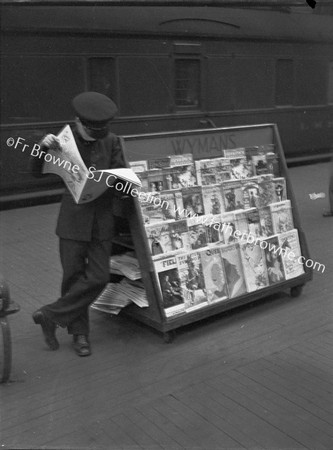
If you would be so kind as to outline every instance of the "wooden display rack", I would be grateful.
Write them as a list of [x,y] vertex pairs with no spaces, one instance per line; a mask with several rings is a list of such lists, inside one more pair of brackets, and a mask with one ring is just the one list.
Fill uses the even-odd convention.
[[[288,197],[291,201],[294,221],[294,227],[298,229],[301,251],[306,260],[310,258],[304,233],[302,229],[297,206],[288,175],[288,171],[278,130],[276,124],[261,124],[258,125],[174,132],[127,136],[123,137],[126,158],[130,161],[143,160],[177,154],[192,153],[195,160],[222,156],[222,149],[265,145],[274,144],[275,152],[278,156],[280,167],[280,176],[286,178]],[[260,299],[290,288],[291,297],[296,297],[301,294],[303,285],[312,278],[312,269],[304,267],[305,273],[297,277],[237,297],[212,304],[193,311],[170,317],[166,317],[158,281],[147,240],[138,199],[132,198],[126,202],[125,217],[128,221],[132,237],[134,249],[139,262],[149,304],[148,308],[140,308],[133,304],[125,308],[123,313],[132,317],[146,324],[163,333],[165,342],[171,342],[174,334],[173,330],[188,324],[222,312]],[[119,237],[113,241],[119,245],[128,246]]]

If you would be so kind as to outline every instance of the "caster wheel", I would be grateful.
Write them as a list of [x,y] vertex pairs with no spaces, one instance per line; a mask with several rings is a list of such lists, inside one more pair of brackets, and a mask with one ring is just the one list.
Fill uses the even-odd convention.
[[175,336],[175,332],[174,331],[171,331],[163,333],[163,338],[164,342],[168,344],[173,342]]
[[302,292],[303,286],[296,286],[291,288],[290,293],[291,297],[298,297],[300,296]]

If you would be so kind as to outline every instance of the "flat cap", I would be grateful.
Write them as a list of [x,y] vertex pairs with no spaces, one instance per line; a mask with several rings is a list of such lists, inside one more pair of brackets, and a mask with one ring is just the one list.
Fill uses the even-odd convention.
[[110,120],[114,117],[117,112],[117,107],[113,101],[108,97],[102,94],[95,92],[83,92],[75,97],[72,102],[72,105],[79,119],[87,125],[92,125],[98,127],[102,127]]

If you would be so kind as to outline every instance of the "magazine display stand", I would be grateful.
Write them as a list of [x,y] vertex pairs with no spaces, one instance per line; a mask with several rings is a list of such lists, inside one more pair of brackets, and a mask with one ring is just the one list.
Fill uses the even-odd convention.
[[[194,161],[217,158],[225,156],[224,150],[242,149],[253,147],[271,147],[277,156],[278,172],[275,176],[284,177],[288,195],[292,210],[293,228],[298,230],[300,250],[305,262],[309,257],[305,236],[302,229],[297,207],[289,177],[283,150],[276,124],[262,124],[258,125],[202,130],[197,130],[130,136],[123,137],[124,148],[126,157],[133,168],[133,162],[137,161],[167,158],[171,155],[183,155],[191,153]],[[163,333],[165,342],[170,342],[173,337],[173,330],[188,324],[273,294],[288,289],[292,298],[301,295],[303,285],[312,278],[312,270],[304,265],[300,275],[274,283],[266,283],[265,287],[252,291],[247,287],[246,291],[234,297],[228,296],[218,301],[202,303],[199,307],[190,309],[174,314],[166,314],[165,306],[159,278],[156,269],[156,258],[152,256],[139,200],[135,198],[130,198],[123,202],[127,204],[122,215],[128,222],[135,252],[141,268],[142,278],[147,295],[149,307],[145,308],[140,308],[133,304],[125,308],[123,313],[132,317],[144,323]],[[119,246],[132,247],[119,236],[113,241]]]

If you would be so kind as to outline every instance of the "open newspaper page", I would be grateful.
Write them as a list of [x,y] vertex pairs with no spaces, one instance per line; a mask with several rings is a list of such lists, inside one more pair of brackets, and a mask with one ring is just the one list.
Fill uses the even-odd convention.
[[71,129],[69,125],[66,125],[57,136],[60,142],[61,149],[59,150],[49,149],[48,154],[53,157],[50,161],[45,160],[43,168],[43,173],[53,173],[58,175],[62,178],[73,197],[76,203],[79,203],[80,198],[86,182],[89,173],[80,155]]
[[116,183],[121,180],[128,183],[127,190],[131,189],[131,184],[141,187],[141,181],[132,170],[127,168],[110,169],[91,171],[88,170],[79,152],[70,126],[66,125],[57,136],[60,142],[60,150],[49,149],[48,154],[50,155],[44,164],[43,173],[53,173],[58,175],[62,178],[73,197],[75,202],[79,204],[89,202],[94,200],[98,197],[107,189],[111,187]]

